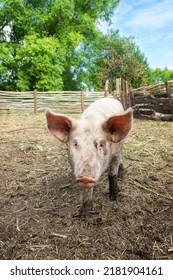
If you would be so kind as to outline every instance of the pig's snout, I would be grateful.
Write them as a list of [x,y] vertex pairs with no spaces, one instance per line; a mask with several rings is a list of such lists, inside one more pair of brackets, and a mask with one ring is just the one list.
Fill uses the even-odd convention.
[[85,177],[81,177],[76,179],[76,183],[79,183],[77,184],[83,187],[90,188],[91,188],[95,186],[96,184],[96,179],[89,177],[83,176]]

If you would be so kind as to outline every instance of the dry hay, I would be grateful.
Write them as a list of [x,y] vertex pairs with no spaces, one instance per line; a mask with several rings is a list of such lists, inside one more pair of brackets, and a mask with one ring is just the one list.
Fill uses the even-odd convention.
[[[73,184],[73,175],[68,162],[67,149],[49,134],[44,127],[45,117],[41,113],[36,116],[28,114],[24,115],[1,116],[0,133],[1,154],[0,171],[0,259],[7,259],[172,259],[173,255],[173,143],[173,123],[145,121],[135,121],[133,130],[126,141],[124,153],[126,172],[124,179],[120,182],[121,190],[121,199],[119,203],[109,201],[107,190],[108,185],[107,176],[102,176],[101,181],[94,191],[94,208],[90,219],[82,222],[78,217],[78,213],[81,202],[81,188]],[[32,129],[21,129],[28,126]]]

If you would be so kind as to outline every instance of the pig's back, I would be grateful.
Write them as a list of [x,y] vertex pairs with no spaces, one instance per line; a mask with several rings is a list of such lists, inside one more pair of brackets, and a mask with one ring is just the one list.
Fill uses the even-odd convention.
[[100,121],[105,119],[109,117],[117,114],[118,115],[123,113],[124,111],[124,109],[121,103],[117,99],[109,97],[104,97],[106,98],[102,98],[94,102],[85,110],[81,116],[82,120],[84,118],[93,118],[100,119]]

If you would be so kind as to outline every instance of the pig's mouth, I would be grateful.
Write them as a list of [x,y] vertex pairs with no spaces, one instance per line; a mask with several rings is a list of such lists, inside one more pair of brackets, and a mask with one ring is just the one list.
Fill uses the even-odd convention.
[[76,183],[80,186],[87,188],[91,188],[95,186],[96,184],[96,179],[89,177],[83,176],[85,177],[78,178],[76,179]]

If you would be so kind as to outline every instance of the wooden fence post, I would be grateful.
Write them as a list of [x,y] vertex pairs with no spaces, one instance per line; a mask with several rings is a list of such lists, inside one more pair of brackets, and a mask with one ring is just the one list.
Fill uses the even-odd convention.
[[120,78],[116,78],[116,97],[119,98],[120,98],[120,90],[121,92],[120,85]]
[[37,89],[34,89],[34,113],[37,114]]
[[127,109],[128,107],[127,93],[127,83],[124,79],[123,82],[123,90],[124,104],[124,109]]
[[131,101],[130,90],[130,86],[127,80],[126,82],[126,87],[127,101],[127,108],[131,107]]
[[109,87],[108,84],[109,86],[109,81],[107,80],[106,79],[105,88],[105,97],[108,97],[109,91]]
[[125,103],[124,98],[124,81],[121,77],[120,79],[120,99],[123,106],[123,108]]
[[129,93],[129,98],[130,102],[129,106],[131,107],[135,105],[135,101],[133,89],[131,85],[130,84]]
[[171,90],[169,84],[169,82],[167,81],[165,82],[166,92],[171,108],[171,113],[173,113],[173,101],[171,95]]
[[81,111],[83,112],[85,108],[84,103],[84,92],[82,90],[81,95]]

